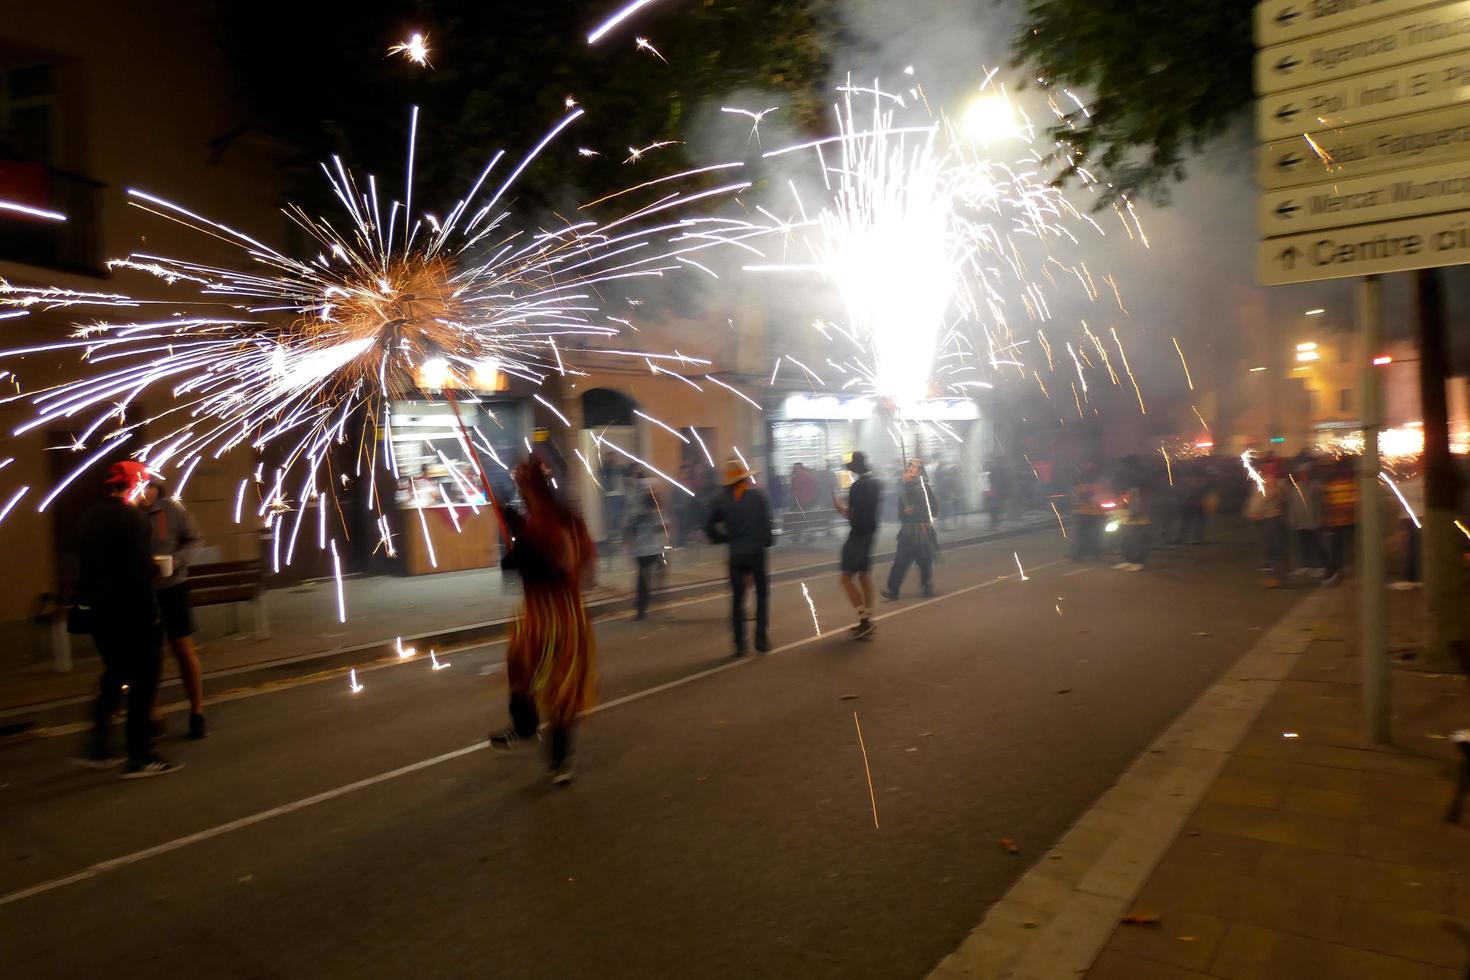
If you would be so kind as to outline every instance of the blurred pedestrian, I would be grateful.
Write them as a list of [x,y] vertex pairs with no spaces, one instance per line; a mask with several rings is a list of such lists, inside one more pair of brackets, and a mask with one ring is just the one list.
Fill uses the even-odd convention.
[[1296,543],[1297,563],[1291,574],[1320,579],[1326,576],[1321,537],[1324,505],[1321,482],[1310,460],[1304,460],[1296,463],[1289,480],[1290,488],[1286,493],[1288,524]]
[[1286,496],[1274,461],[1264,460],[1257,469],[1261,480],[1256,492],[1246,499],[1245,516],[1257,525],[1263,552],[1263,564],[1261,569],[1265,574],[1263,585],[1268,588],[1281,588],[1285,583],[1287,552]]
[[1072,493],[1072,513],[1074,517],[1074,540],[1072,558],[1078,561],[1101,558],[1101,542],[1105,516],[1103,505],[1104,488],[1099,476],[1099,467],[1094,461],[1084,463]]
[[997,529],[1008,507],[1013,485],[1009,468],[1003,460],[997,460],[988,473],[988,483],[985,495],[985,509],[989,517],[991,530]]
[[501,567],[520,573],[525,597],[510,631],[506,663],[512,727],[489,738],[492,747],[508,751],[535,736],[543,717],[550,730],[550,771],[553,784],[566,785],[572,781],[571,753],[575,721],[593,703],[596,639],[583,604],[582,587],[595,568],[596,549],[581,518],[556,495],[544,465],[533,456],[516,467],[513,475],[526,510],[502,509],[513,544]]
[[1425,499],[1424,476],[1422,470],[1413,470],[1396,483],[1403,500],[1394,500],[1400,515],[1398,523],[1400,537],[1403,541],[1401,577],[1389,586],[1396,590],[1409,590],[1421,587],[1421,545],[1422,531],[1420,518],[1425,512]]
[[840,558],[840,583],[858,616],[858,623],[850,629],[856,638],[862,639],[872,636],[876,630],[869,617],[874,601],[874,590],[871,575],[871,556],[878,527],[881,484],[872,476],[864,452],[854,451],[845,468],[856,477],[849,489],[847,503],[842,501],[834,489],[831,497],[834,509],[849,522],[849,534],[842,547]]
[[758,652],[765,653],[771,649],[768,630],[769,604],[766,550],[774,545],[771,511],[766,494],[755,484],[754,475],[738,458],[726,461],[722,478],[723,490],[714,501],[706,521],[706,532],[712,543],[728,545],[728,565],[732,594],[732,627],[736,658],[747,653],[745,638],[745,598],[748,578],[755,591],[756,612],[755,647]]
[[888,600],[897,600],[904,580],[911,564],[917,564],[920,572],[922,594],[927,597],[934,595],[932,568],[938,549],[937,535],[933,526],[934,515],[932,498],[927,488],[927,476],[922,462],[916,458],[910,460],[904,472],[898,495],[898,513],[900,524],[894,560],[882,595]]
[[662,505],[650,480],[642,479],[627,505],[628,518],[623,537],[636,564],[636,620],[644,619],[650,606],[653,575],[663,559],[665,537],[662,519]]
[[1201,461],[1189,461],[1183,467],[1181,498],[1177,543],[1197,545],[1204,544],[1210,487],[1206,465]]
[[159,570],[153,559],[151,529],[147,516],[135,505],[149,478],[144,466],[127,460],[110,466],[106,480],[109,497],[86,513],[80,524],[78,610],[93,638],[103,666],[88,749],[74,761],[93,768],[112,768],[124,762],[110,751],[109,727],[124,687],[127,691],[126,762],[121,778],[143,778],[176,772],[182,765],[165,760],[153,752],[151,713],[161,667],[162,649],[155,579]]
[[188,571],[200,543],[192,518],[180,500],[168,496],[161,478],[153,476],[142,493],[139,504],[147,515],[152,532],[152,554],[156,560],[168,559],[155,583],[162,627],[179,670],[180,681],[190,705],[188,737],[198,741],[208,735],[204,712],[204,698],[201,666],[193,639],[195,628],[190,602]]
[[1324,585],[1335,586],[1340,581],[1351,553],[1353,539],[1355,534],[1359,493],[1352,457],[1335,461],[1329,468],[1323,486],[1326,576]]
[[1153,491],[1144,465],[1136,457],[1131,459],[1126,469],[1125,488],[1120,501],[1123,511],[1121,518],[1122,531],[1121,550],[1122,561],[1113,567],[1136,573],[1145,570],[1148,561],[1150,540],[1152,536],[1152,503]]

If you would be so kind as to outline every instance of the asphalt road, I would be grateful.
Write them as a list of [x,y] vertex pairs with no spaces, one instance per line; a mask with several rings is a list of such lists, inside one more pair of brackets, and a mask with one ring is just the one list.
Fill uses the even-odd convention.
[[[483,732],[505,725],[501,645],[454,653],[437,673],[422,658],[360,675],[361,693],[334,675],[250,693],[210,711],[216,734],[201,744],[166,741],[160,748],[188,765],[178,776],[130,783],[66,765],[75,737],[43,739],[0,749],[0,958],[6,975],[34,977],[923,977],[1158,733],[1301,595],[1260,590],[1244,533],[1203,547],[1165,551],[1140,575],[1065,561],[1059,535],[1042,533],[945,553],[938,599],[884,603],[877,637],[860,643],[845,634],[851,615],[832,578],[807,582],[825,635],[818,638],[799,582],[775,586],[773,656],[731,661],[724,601],[684,601],[639,624],[622,617],[600,624],[602,705],[580,730],[575,785],[554,789],[534,751],[507,756],[483,749]],[[997,839],[1013,838],[1021,854],[1003,851]]]

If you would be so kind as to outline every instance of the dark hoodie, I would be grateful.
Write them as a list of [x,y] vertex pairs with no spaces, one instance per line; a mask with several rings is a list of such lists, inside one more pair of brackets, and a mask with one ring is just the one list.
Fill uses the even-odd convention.
[[731,555],[755,555],[774,545],[771,512],[766,493],[747,482],[726,487],[714,501],[706,525],[706,532],[711,542],[728,544]]

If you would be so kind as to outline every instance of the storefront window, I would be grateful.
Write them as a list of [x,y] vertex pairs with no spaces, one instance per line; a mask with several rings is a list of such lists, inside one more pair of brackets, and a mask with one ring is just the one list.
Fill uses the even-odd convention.
[[459,405],[462,431],[452,406],[442,401],[395,401],[392,416],[392,445],[398,476],[396,499],[399,507],[419,507],[481,505],[486,499],[476,463],[467,453],[464,436],[468,434],[476,457],[498,498],[507,500],[511,486],[505,466],[511,466],[526,453],[523,444],[529,433],[524,407],[513,401],[493,401]]

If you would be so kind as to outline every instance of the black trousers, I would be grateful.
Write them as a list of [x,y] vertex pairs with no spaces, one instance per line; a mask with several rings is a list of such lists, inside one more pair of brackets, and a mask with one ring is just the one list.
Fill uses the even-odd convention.
[[767,639],[769,610],[767,565],[765,551],[752,554],[730,554],[729,559],[729,570],[732,593],[732,625],[734,642],[737,650],[745,649],[745,600],[748,578],[754,586],[756,603],[756,641],[763,644]]
[[887,591],[897,597],[911,565],[917,563],[919,568],[922,587],[926,593],[932,591],[933,584],[932,577],[933,554],[928,548],[923,538],[922,525],[909,525],[902,528],[897,538],[895,558],[888,577]]
[[1203,543],[1205,535],[1206,517],[1205,508],[1201,505],[1187,504],[1182,508],[1178,534],[1176,542],[1181,544],[1186,542],[1194,544]]
[[640,614],[646,613],[651,601],[651,584],[654,571],[660,560],[660,556],[637,556],[636,611]]
[[[509,709],[515,733],[521,738],[529,739],[535,736],[539,727],[539,716],[534,700],[528,693],[512,691],[509,700]],[[550,753],[550,764],[553,769],[559,768],[570,756],[572,739],[572,725],[551,726]]]
[[121,698],[123,685],[127,685],[126,743],[129,762],[144,762],[151,753],[151,712],[160,676],[162,655],[161,634],[158,624],[140,625],[99,616],[92,634],[104,667],[93,715],[93,753],[102,756],[108,755],[110,722]]

